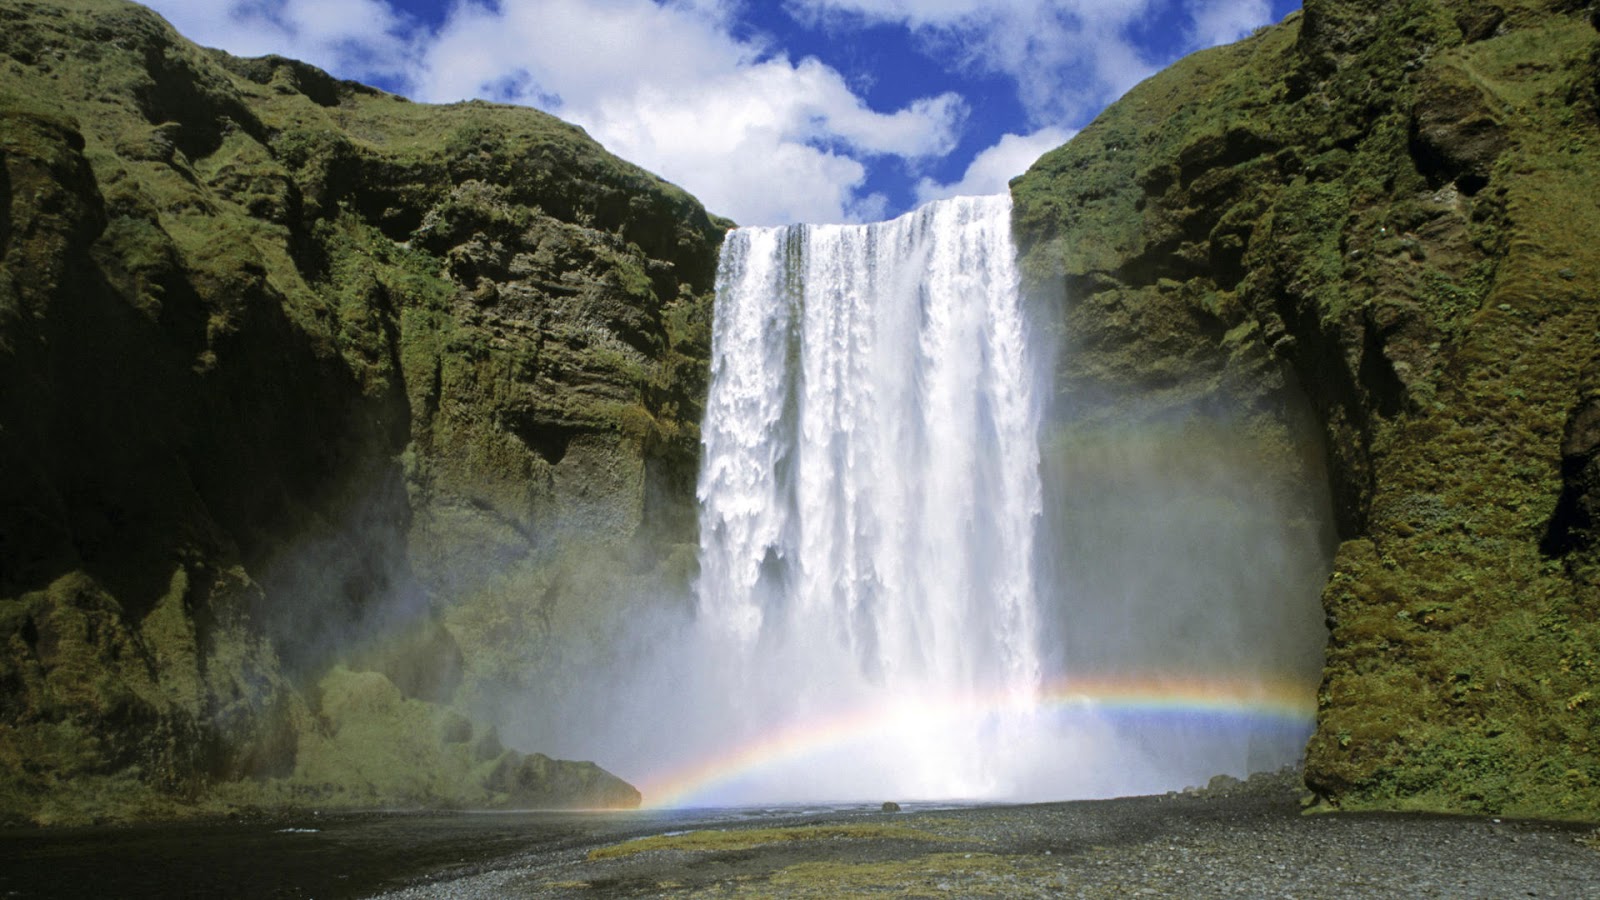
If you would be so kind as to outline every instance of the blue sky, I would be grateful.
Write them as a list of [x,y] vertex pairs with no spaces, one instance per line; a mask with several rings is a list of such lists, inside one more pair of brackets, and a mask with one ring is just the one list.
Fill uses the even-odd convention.
[[449,102],[474,97],[536,106],[583,126],[610,150],[687,188],[713,211],[745,224],[874,220],[896,215],[937,196],[998,192],[1041,153],[1064,142],[1129,87],[1188,52],[1239,38],[1298,9],[1296,0],[488,0],[149,0],[150,5],[192,39],[241,55],[284,54],[424,102]]

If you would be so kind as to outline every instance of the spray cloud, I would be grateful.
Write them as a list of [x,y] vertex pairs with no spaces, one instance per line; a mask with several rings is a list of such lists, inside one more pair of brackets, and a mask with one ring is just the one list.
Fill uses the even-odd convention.
[[562,755],[591,757],[642,786],[648,802],[740,804],[874,799],[1056,799],[1164,789],[1295,761],[1308,730],[1321,638],[1315,591],[1329,562],[1314,470],[1280,477],[1257,463],[1270,450],[1233,427],[1225,410],[1202,410],[1087,425],[1040,414],[1049,391],[1019,293],[1008,196],[943,200],[887,224],[738,229],[723,248],[700,486],[700,571],[694,603],[644,603],[569,690],[528,699],[527,741]]

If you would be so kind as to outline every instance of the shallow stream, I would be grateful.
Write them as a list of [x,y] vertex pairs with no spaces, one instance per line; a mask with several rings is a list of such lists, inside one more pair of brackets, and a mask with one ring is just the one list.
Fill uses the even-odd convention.
[[445,880],[473,875],[512,855],[551,854],[637,836],[712,826],[870,811],[864,806],[796,807],[619,812],[382,812],[287,816],[258,820],[0,831],[0,898],[43,898],[343,898],[364,896],[434,878]]

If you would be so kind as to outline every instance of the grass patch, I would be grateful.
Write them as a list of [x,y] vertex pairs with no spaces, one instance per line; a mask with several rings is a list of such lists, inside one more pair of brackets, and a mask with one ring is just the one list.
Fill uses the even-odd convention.
[[1041,873],[1023,867],[1015,857],[980,853],[942,853],[904,860],[855,864],[827,862],[807,863],[787,868],[775,873],[767,885],[755,887],[747,893],[760,897],[770,887],[772,895],[787,897],[827,897],[854,896],[881,892],[910,897],[959,895],[965,897],[1012,897],[1019,893],[1018,879],[1036,879]]
[[801,842],[838,841],[907,841],[946,842],[951,839],[924,830],[900,825],[860,824],[726,830],[702,830],[673,835],[656,835],[593,850],[589,853],[589,860],[615,859],[653,851],[717,852],[747,850],[759,847]]

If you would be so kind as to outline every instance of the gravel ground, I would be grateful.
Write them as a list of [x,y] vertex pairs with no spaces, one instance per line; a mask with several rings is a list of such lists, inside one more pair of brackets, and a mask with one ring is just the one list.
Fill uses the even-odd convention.
[[1600,898],[1600,829],[1587,825],[1416,815],[1303,815],[1297,775],[1286,773],[1173,796],[1019,806],[938,808],[910,805],[896,814],[859,806],[809,810],[716,810],[619,813],[307,813],[250,820],[0,831],[0,898],[237,898],[241,900],[388,898],[903,897]]
[[720,847],[672,846],[705,843],[706,832],[680,834],[648,849],[599,859],[618,845],[615,838],[513,855],[461,875],[436,875],[385,896],[389,898],[829,897],[872,895],[919,897],[992,897],[1600,898],[1600,834],[1591,826],[1463,817],[1364,814],[1303,815],[1291,781],[1194,794],[1021,806],[821,815],[714,827]]

